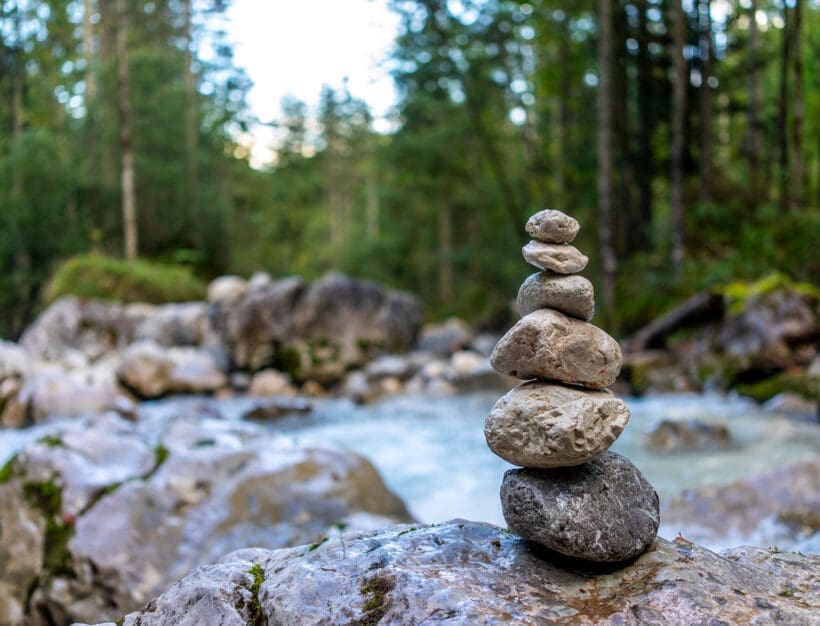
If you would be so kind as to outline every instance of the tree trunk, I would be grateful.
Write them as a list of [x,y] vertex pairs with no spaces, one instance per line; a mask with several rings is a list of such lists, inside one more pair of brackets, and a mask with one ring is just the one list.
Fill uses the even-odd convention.
[[638,136],[637,167],[638,209],[635,215],[635,221],[630,223],[637,245],[645,251],[650,245],[649,231],[652,220],[652,182],[654,175],[651,140],[654,115],[652,104],[652,68],[649,52],[649,34],[647,26],[647,0],[640,0],[637,6],[639,14],[638,21],[638,40],[639,48],[637,62],[637,86]]
[[126,0],[117,0],[117,24],[116,37],[118,80],[119,138],[121,162],[121,188],[125,258],[130,261],[136,260],[138,249],[138,239],[136,209],[134,162],[132,139],[132,119],[127,48],[127,13]]
[[185,0],[183,5],[185,37],[185,48],[184,52],[186,105],[185,122],[186,148],[186,202],[192,237],[196,244],[198,239],[197,216],[197,138],[197,102],[195,80],[192,64],[193,35],[192,26],[192,0]]
[[683,196],[684,188],[685,131],[687,98],[689,78],[687,63],[684,54],[684,48],[686,44],[686,17],[681,0],[674,0],[672,4],[673,27],[672,38],[672,51],[671,55],[674,69],[672,94],[671,145],[671,173],[670,186],[671,196],[670,201],[671,209],[672,261],[677,279],[681,276],[684,253],[684,200]]
[[85,81],[85,97],[86,119],[85,135],[86,149],[86,164],[85,171],[89,181],[98,171],[98,162],[96,156],[97,131],[96,126],[97,111],[96,107],[97,91],[97,84],[95,72],[96,65],[93,45],[94,27],[91,19],[94,12],[94,0],[84,0],[84,7],[82,37],[82,48],[86,64],[84,77]]
[[376,240],[379,235],[379,201],[378,188],[377,161],[375,155],[367,165],[366,176],[366,230],[368,238],[372,241]]
[[782,33],[780,79],[777,122],[779,155],[780,159],[779,178],[779,205],[781,213],[787,212],[790,204],[789,173],[788,116],[788,102],[789,98],[788,79],[790,67],[790,23],[788,6],[783,7],[783,19],[784,23]]
[[598,202],[598,220],[599,242],[603,273],[603,313],[606,326],[611,327],[614,304],[614,295],[617,261],[613,246],[612,211],[612,178],[611,125],[612,27],[612,0],[598,0],[598,56],[599,78],[597,96],[597,160],[598,178],[597,182]]
[[792,147],[792,167],[790,188],[793,203],[800,207],[805,201],[805,191],[806,183],[803,144],[804,101],[803,88],[803,66],[801,38],[802,22],[802,0],[796,0],[793,10],[791,51],[793,55],[793,74]]
[[452,249],[453,245],[452,232],[452,218],[449,200],[446,193],[441,193],[442,203],[438,215],[439,255],[438,271],[439,277],[439,296],[442,303],[449,304],[453,299],[453,282]]
[[702,0],[699,18],[699,23],[701,27],[700,41],[701,67],[700,102],[700,157],[699,161],[700,195],[701,202],[711,201],[712,191],[711,187],[712,169],[712,95],[709,83],[713,73],[712,62],[713,53],[712,34],[711,0]]
[[760,101],[760,88],[759,84],[760,62],[758,51],[758,27],[756,19],[757,1],[751,0],[749,34],[749,87],[748,110],[748,147],[749,169],[753,205],[758,203],[764,190],[764,179],[761,167],[762,142],[761,138]]
[[558,101],[559,139],[559,156],[556,165],[557,192],[555,196],[558,200],[556,208],[566,211],[571,211],[569,204],[569,186],[567,178],[568,162],[570,155],[570,122],[571,61],[569,16],[565,15],[561,25],[561,38],[559,46],[560,61],[558,71],[560,72],[559,85],[560,96]]

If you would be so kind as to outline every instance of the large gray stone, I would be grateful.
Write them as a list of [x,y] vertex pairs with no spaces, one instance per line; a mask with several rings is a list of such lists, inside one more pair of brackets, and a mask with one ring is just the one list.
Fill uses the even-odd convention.
[[21,450],[0,472],[0,623],[4,626],[36,626],[116,618],[141,606],[195,567],[217,560],[230,551],[249,546],[275,548],[318,541],[335,531],[334,525],[369,528],[410,519],[402,502],[386,489],[373,465],[353,453],[330,447],[304,447],[252,424],[194,417],[171,418],[158,442],[155,423],[150,429],[106,414],[59,430]]
[[513,469],[505,473],[501,489],[502,512],[510,529],[524,538],[538,543],[565,556],[601,563],[618,563],[635,557],[646,551],[655,539],[659,523],[659,501],[656,492],[637,469],[625,457],[610,452],[584,465],[546,470],[530,469]]
[[670,533],[677,533],[682,528],[686,529],[686,537],[694,541],[717,545],[792,545],[813,552],[820,550],[820,460],[815,459],[781,467],[767,473],[751,476],[727,485],[702,487],[688,490],[663,503],[663,527]]
[[629,412],[625,403],[608,391],[591,391],[580,388],[539,382],[527,382],[511,390],[496,403],[486,420],[484,430],[487,444],[495,454],[515,465],[534,468],[550,468],[577,465],[584,463],[604,453],[618,437],[628,422]]
[[123,351],[117,374],[121,383],[143,398],[154,398],[173,393],[210,393],[227,385],[227,378],[217,362],[207,351],[196,348],[167,348],[150,341],[140,341],[132,344]]
[[571,274],[582,271],[588,263],[588,258],[573,246],[565,244],[552,244],[532,240],[522,248],[523,257],[529,264],[541,269],[563,274]]
[[439,525],[418,527],[399,526],[372,533],[344,534],[312,549],[308,546],[275,551],[242,550],[191,573],[148,606],[124,618],[125,626],[164,626],[192,624],[311,626],[315,625],[508,624],[535,626],[560,623],[581,625],[694,624],[749,624],[782,623],[798,626],[816,623],[818,557],[747,548],[735,550],[725,558],[691,544],[658,540],[647,553],[625,568],[606,573],[564,569],[558,561],[540,559],[525,542],[492,525],[456,520]]
[[550,243],[570,243],[578,233],[580,226],[575,219],[558,210],[542,210],[531,216],[525,227],[527,233],[535,239]]
[[500,373],[522,379],[539,378],[579,384],[595,389],[611,386],[620,371],[622,356],[618,343],[604,331],[589,323],[568,317],[559,312],[548,309],[539,309],[519,320],[498,342],[491,356],[491,365]]
[[309,286],[297,278],[286,278],[249,287],[246,294],[231,306],[215,305],[212,316],[235,365],[243,369],[257,370],[270,367],[285,371],[298,381],[309,380],[330,383],[340,380],[351,367],[360,367],[382,352],[400,351],[411,347],[421,322],[421,306],[416,298],[406,293],[388,290],[374,283],[358,280],[339,274],[330,274]]
[[517,298],[517,307],[520,315],[525,316],[536,310],[546,308],[557,310],[569,316],[583,320],[588,322],[594,316],[595,308],[593,284],[581,275],[558,275],[542,272],[538,272],[528,277],[520,287]]

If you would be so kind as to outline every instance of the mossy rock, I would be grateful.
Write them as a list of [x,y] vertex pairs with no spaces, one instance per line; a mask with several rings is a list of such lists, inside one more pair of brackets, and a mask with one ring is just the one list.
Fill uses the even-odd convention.
[[46,302],[51,302],[62,296],[72,296],[126,302],[144,302],[154,304],[200,300],[205,299],[206,285],[194,275],[190,269],[183,266],[163,264],[144,260],[126,261],[96,254],[89,254],[72,257],[59,266],[45,288],[44,294]]
[[737,385],[735,389],[739,394],[750,397],[762,403],[784,392],[790,392],[795,393],[808,400],[820,403],[820,377],[788,372],[784,372],[757,382]]
[[754,282],[742,281],[735,281],[715,290],[719,294],[724,296],[728,302],[730,314],[740,314],[745,310],[747,302],[753,298],[777,291],[791,291],[815,300],[820,300],[820,288],[812,284],[794,281],[786,275],[779,272],[774,272]]

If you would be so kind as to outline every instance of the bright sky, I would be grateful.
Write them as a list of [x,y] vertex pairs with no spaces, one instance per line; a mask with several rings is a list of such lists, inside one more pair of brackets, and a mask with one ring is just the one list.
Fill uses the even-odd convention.
[[[305,101],[311,109],[317,105],[323,84],[340,89],[346,77],[353,96],[366,101],[377,119],[376,128],[384,131],[390,126],[383,118],[396,99],[392,81],[384,65],[398,28],[398,18],[387,9],[387,0],[235,0],[229,12],[231,38],[235,43],[235,63],[246,70],[254,85],[249,95],[250,106],[262,122],[267,122],[279,117],[281,99],[288,94]],[[270,128],[259,128],[254,133],[253,161],[257,166],[270,161],[269,147],[273,142],[273,134]]]

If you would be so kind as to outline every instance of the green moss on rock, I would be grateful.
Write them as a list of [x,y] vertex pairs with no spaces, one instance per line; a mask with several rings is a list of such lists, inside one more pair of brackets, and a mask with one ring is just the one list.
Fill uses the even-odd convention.
[[205,297],[206,285],[194,276],[190,269],[184,266],[170,265],[140,260],[129,262],[96,254],[74,256],[64,262],[56,271],[46,287],[45,298],[49,302],[66,295],[126,302],[146,302],[156,304],[167,302],[201,300]]
[[351,622],[357,626],[374,626],[380,622],[389,609],[388,595],[395,587],[396,583],[394,579],[383,575],[377,575],[364,580],[360,587],[360,593],[367,598],[362,607],[363,614],[358,621]]
[[265,580],[265,574],[264,569],[260,564],[255,564],[247,571],[253,579],[250,590],[252,597],[247,607],[249,622],[252,626],[267,626],[268,622],[261,605],[259,598],[259,591]]
[[801,374],[795,374],[788,372],[784,372],[757,382],[737,385],[736,389],[738,393],[752,398],[760,402],[764,402],[783,392],[792,392],[814,402],[820,402],[820,378]]
[[74,577],[71,554],[68,544],[74,533],[73,525],[65,521],[62,514],[62,487],[52,481],[33,481],[22,484],[22,490],[23,498],[30,507],[38,511],[43,515],[45,522],[45,531],[43,549],[43,568],[49,577],[59,576]]

